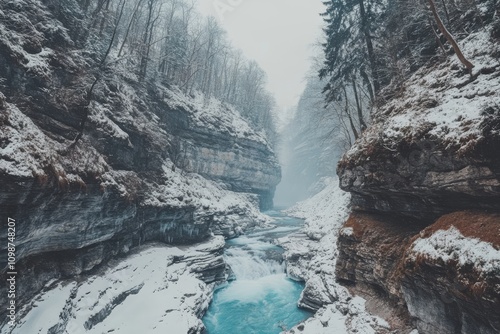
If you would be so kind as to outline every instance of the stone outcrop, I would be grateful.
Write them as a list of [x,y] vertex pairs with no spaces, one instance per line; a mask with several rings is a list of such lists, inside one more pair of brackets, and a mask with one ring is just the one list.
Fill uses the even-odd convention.
[[[214,284],[226,280],[226,265],[223,259],[224,239],[220,235],[200,243],[188,246],[175,247],[157,243],[139,247],[132,251],[126,257],[111,260],[106,266],[92,272],[88,275],[81,275],[78,280],[54,281],[43,288],[42,292],[31,302],[18,309],[18,319],[14,328],[9,329],[8,333],[14,334],[31,332],[52,333],[95,333],[133,331],[145,331],[149,333],[204,333],[204,326],[200,319],[208,307],[213,291]],[[133,317],[134,321],[122,321],[128,319]],[[43,309],[43,317],[38,316]]]
[[[464,49],[473,55],[476,44],[489,45],[473,56],[477,66],[473,78],[461,74],[455,58],[449,62],[420,69],[405,84],[405,89],[381,106],[374,115],[373,123],[370,127],[341,160],[337,169],[341,188],[352,193],[354,209],[403,215],[431,222],[443,214],[465,209],[498,210],[500,193],[500,159],[497,153],[500,146],[500,97],[498,90],[500,67],[495,60],[499,47],[497,41],[485,33],[475,33],[464,41]],[[388,87],[389,92],[396,87]]]
[[337,258],[336,277],[339,282],[346,285],[354,294],[358,294],[367,299],[367,307],[368,311],[385,319],[395,327],[410,327],[409,315],[401,291],[400,263],[410,240],[419,232],[422,226],[418,224],[414,225],[404,223],[400,220],[377,215],[357,212],[352,214],[339,234],[338,241],[339,254]]
[[[457,212],[442,217],[435,223],[424,229],[418,224],[402,224],[400,220],[363,213],[353,213],[340,233],[338,241],[340,248],[336,272],[339,281],[347,284],[356,293],[366,296],[373,303],[374,307],[368,306],[370,311],[384,317],[397,326],[402,326],[397,322],[404,318],[411,324],[412,318],[421,333],[498,333],[500,319],[497,311],[500,300],[500,247],[499,243],[500,227],[500,215],[471,212]],[[452,237],[440,239],[433,244],[427,242],[440,234],[446,233],[452,227],[457,229],[460,233],[458,238]],[[440,249],[445,256],[439,254]]]
[[257,194],[259,198],[259,205],[262,210],[272,209],[275,186],[279,183],[281,175],[279,163],[268,143],[258,136],[243,122],[235,125],[239,133],[235,135],[233,130],[228,124],[224,124],[224,113],[234,113],[230,107],[220,104],[220,118],[215,118],[202,114],[198,111],[194,113],[188,108],[173,110],[167,106],[162,107],[169,112],[158,112],[162,120],[167,126],[169,133],[173,133],[176,138],[173,145],[179,156],[178,162],[188,171],[197,173],[211,180],[224,183],[231,191]]
[[418,328],[424,333],[498,333],[500,329],[500,315],[498,311],[500,303],[500,215],[475,212],[457,212],[442,217],[436,223],[425,229],[411,241],[417,240],[408,245],[401,266],[401,291],[411,314],[417,319]]
[[[498,42],[486,33],[476,33],[463,42],[463,47],[477,65],[472,76],[464,76],[457,72],[456,59],[419,70],[405,83],[405,87],[390,100],[381,104],[374,116],[373,123],[340,162],[337,169],[341,188],[351,193],[353,212],[339,235],[338,244],[339,255],[336,268],[336,277],[352,291],[367,298],[367,307],[373,312],[386,318],[395,329],[416,326],[420,333],[499,333],[497,309],[500,309],[500,255],[498,242],[500,202],[500,105],[499,84],[500,68],[494,58],[498,51]],[[489,250],[483,259],[475,249]],[[474,54],[477,45],[489,45]]]

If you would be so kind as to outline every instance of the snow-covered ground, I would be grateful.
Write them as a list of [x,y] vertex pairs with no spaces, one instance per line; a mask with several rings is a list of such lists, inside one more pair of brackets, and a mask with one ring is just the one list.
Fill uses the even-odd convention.
[[424,135],[428,138],[437,138],[445,144],[449,150],[456,151],[462,153],[472,148],[479,142],[483,140],[484,123],[498,107],[500,103],[500,82],[496,68],[500,65],[497,54],[500,50],[500,45],[492,40],[489,35],[488,28],[477,32],[473,33],[460,42],[463,52],[474,65],[471,76],[464,74],[463,67],[457,56],[453,56],[435,66],[423,67],[413,74],[400,89],[400,96],[389,100],[374,114],[375,118],[374,122],[358,141],[353,145],[344,158],[355,157],[363,152],[363,149],[380,140],[388,150],[392,150],[403,140],[419,139]]
[[196,276],[195,271],[205,266],[222,261],[222,255],[220,251],[224,246],[224,238],[215,237],[208,241],[194,246],[172,247],[161,245],[144,247],[133,255],[121,261],[116,261],[101,273],[89,276],[80,281],[75,280],[49,283],[43,292],[38,295],[34,300],[19,311],[17,326],[12,329],[5,325],[0,333],[5,334],[46,333],[65,333],[69,334],[92,333],[118,333],[122,334],[153,333],[200,333],[203,325],[199,317],[207,309],[213,293],[213,284],[207,285]]
[[200,92],[196,92],[193,98],[186,98],[186,95],[177,88],[173,87],[168,89],[164,88],[165,96],[164,102],[173,108],[180,108],[190,111],[189,117],[192,119],[193,123],[200,127],[207,128],[213,131],[227,134],[234,137],[247,139],[264,144],[270,147],[264,131],[261,130],[257,131],[249,124],[233,106],[222,102],[214,98],[209,98]]
[[415,259],[420,256],[422,256],[433,259],[441,259],[445,264],[453,261],[462,267],[469,266],[477,268],[486,275],[495,273],[500,267],[500,250],[495,249],[491,243],[475,238],[469,238],[464,236],[456,227],[453,226],[446,230],[439,230],[434,233],[428,238],[419,238],[413,243],[410,255]]
[[284,256],[287,261],[287,273],[292,277],[305,280],[306,285],[299,304],[306,307],[312,303],[317,303],[325,305],[319,309],[313,317],[291,329],[288,333],[318,334],[325,333],[332,334],[353,333],[374,334],[381,328],[388,329],[388,323],[382,319],[369,314],[365,309],[365,300],[360,297],[353,297],[348,290],[335,282],[335,265],[338,252],[336,247],[338,234],[349,213],[350,194],[342,191],[338,185],[338,179],[334,178],[324,179],[325,187],[318,194],[300,203],[288,210],[288,214],[305,219],[305,226],[302,232],[279,240],[280,244],[286,249]]

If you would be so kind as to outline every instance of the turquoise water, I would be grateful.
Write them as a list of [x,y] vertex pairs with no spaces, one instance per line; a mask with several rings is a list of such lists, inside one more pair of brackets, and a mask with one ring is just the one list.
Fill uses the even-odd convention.
[[272,244],[274,238],[279,238],[299,229],[302,221],[288,217],[282,217],[275,212],[272,216],[277,216],[277,221],[274,227],[266,229],[256,230],[249,234],[228,241],[225,256],[227,262],[233,270],[235,279],[215,292],[213,300],[203,320],[209,334],[277,334],[286,329],[290,328],[311,316],[311,313],[297,307],[297,303],[304,284],[286,278],[284,263],[281,263],[281,257],[282,249]]

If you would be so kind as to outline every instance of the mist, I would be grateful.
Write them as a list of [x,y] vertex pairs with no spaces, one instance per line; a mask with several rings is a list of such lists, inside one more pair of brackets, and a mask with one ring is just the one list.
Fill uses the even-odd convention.
[[[275,207],[288,207],[313,195],[321,190],[323,186],[322,179],[335,176],[337,162],[346,148],[343,130],[335,113],[330,109],[325,108],[324,97],[321,93],[325,83],[316,76],[311,74],[307,80],[306,87],[299,100],[294,116],[280,132],[280,141],[278,147],[278,154],[282,169],[282,179],[276,190],[275,199]],[[311,73],[315,72],[313,67]]]

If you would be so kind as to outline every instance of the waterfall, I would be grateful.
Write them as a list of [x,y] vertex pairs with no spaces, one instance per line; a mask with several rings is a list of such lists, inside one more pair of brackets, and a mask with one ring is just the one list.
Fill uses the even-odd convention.
[[269,275],[282,274],[285,272],[285,268],[284,263],[271,259],[264,259],[265,254],[264,252],[234,247],[227,250],[225,257],[226,262],[231,268],[237,280],[252,280],[261,278]]
[[299,228],[301,221],[296,219],[280,216],[272,228],[255,230],[248,234],[228,241],[225,253],[225,260],[232,270],[236,279],[217,291],[204,319],[209,334],[227,334],[231,333],[248,334],[276,334],[306,318],[311,314],[296,307],[303,285],[287,278],[285,271],[285,265],[282,260],[282,249],[271,242],[275,239],[284,236]]

